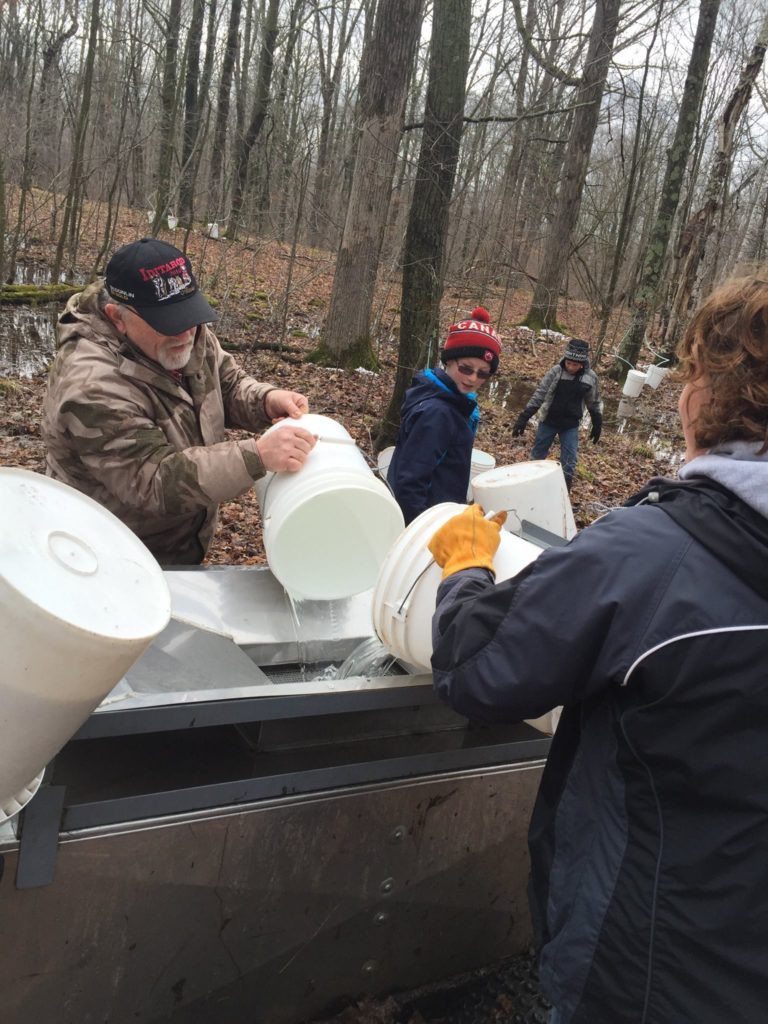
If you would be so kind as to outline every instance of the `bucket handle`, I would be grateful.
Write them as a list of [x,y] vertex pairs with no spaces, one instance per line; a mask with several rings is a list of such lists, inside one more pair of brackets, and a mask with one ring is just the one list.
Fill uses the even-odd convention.
[[[403,598],[397,602],[397,606],[394,612],[395,617],[398,619],[404,618],[405,612],[407,610],[406,606],[414,589],[424,575],[435,563],[435,559],[431,558],[421,571],[417,574]],[[492,510],[485,513],[483,518],[489,520],[498,514],[496,511]]]

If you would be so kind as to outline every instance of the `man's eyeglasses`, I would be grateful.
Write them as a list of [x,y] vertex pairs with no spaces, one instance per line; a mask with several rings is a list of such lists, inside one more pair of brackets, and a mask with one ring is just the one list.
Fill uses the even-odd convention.
[[489,379],[491,375],[491,371],[483,369],[476,369],[467,364],[458,363],[457,366],[458,371],[462,376],[469,377],[475,376],[480,380],[485,380]]

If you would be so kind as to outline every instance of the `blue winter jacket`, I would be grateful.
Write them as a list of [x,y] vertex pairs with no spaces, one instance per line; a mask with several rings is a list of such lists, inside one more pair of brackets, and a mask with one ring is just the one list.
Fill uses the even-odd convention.
[[565,546],[548,550],[514,579],[494,585],[489,573],[476,568],[454,574],[441,585],[434,623],[433,675],[438,693],[459,712],[479,721],[520,721],[565,704],[542,780],[530,828],[532,916],[541,952],[540,975],[543,989],[566,1024],[760,1024],[768,1015],[768,519],[713,480],[695,478],[684,482],[652,481],[640,506],[612,511]]
[[400,428],[387,479],[403,512],[406,524],[428,508],[443,502],[466,502],[470,474],[472,450],[479,414],[475,397],[460,394],[449,376],[440,369],[420,372],[416,374],[403,402]]

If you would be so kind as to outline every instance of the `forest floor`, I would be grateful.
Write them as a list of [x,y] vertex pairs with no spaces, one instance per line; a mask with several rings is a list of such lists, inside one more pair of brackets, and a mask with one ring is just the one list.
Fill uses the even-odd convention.
[[[299,247],[293,262],[289,245],[261,239],[254,242],[216,241],[192,231],[186,245],[203,289],[217,304],[222,317],[216,328],[219,339],[256,378],[306,393],[311,411],[340,419],[372,461],[376,426],[392,394],[397,363],[399,280],[382,275],[375,303],[375,339],[381,371],[326,369],[304,361],[316,342],[329,302],[335,261],[329,252]],[[680,461],[683,441],[675,410],[680,389],[671,374],[656,391],[645,387],[627,417],[619,407],[620,387],[601,375],[601,389],[607,407],[600,444],[592,445],[584,428],[572,496],[578,526],[585,526],[607,509],[622,503],[650,477],[670,472]],[[500,371],[480,396],[482,417],[476,445],[495,457],[497,466],[527,460],[534,433],[533,424],[519,440],[512,437],[511,426],[543,373],[563,355],[563,341],[533,340],[515,327],[527,313],[531,293],[489,288],[481,296],[468,282],[448,282],[442,307],[441,338],[450,322],[468,316],[475,304],[485,304],[503,341]],[[0,365],[0,464],[44,470],[44,452],[39,425],[46,374],[3,378]],[[251,564],[263,562],[260,514],[253,490],[222,506],[219,529],[208,559],[212,563]],[[51,221],[44,193],[39,194],[36,208],[37,222],[22,257],[28,267],[50,267],[54,245],[45,235]],[[587,302],[562,299],[559,317],[569,335],[594,339],[598,326]],[[120,215],[117,244],[140,237],[147,230],[144,211],[126,210]],[[74,273],[85,279],[96,263],[98,247],[82,241]],[[93,203],[90,237],[100,238],[99,207]],[[178,231],[162,236],[181,248],[185,233]],[[619,317],[611,326],[614,348],[623,328]],[[280,351],[261,348],[279,343]]]

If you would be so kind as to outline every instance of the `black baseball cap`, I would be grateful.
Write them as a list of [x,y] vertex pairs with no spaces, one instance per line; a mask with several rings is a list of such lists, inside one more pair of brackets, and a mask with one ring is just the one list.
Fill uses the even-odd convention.
[[171,336],[180,334],[194,326],[218,320],[218,315],[199,291],[188,257],[175,247],[154,238],[143,238],[119,248],[111,258],[106,268],[105,281],[106,290],[116,301],[131,306],[143,320],[158,332]]

